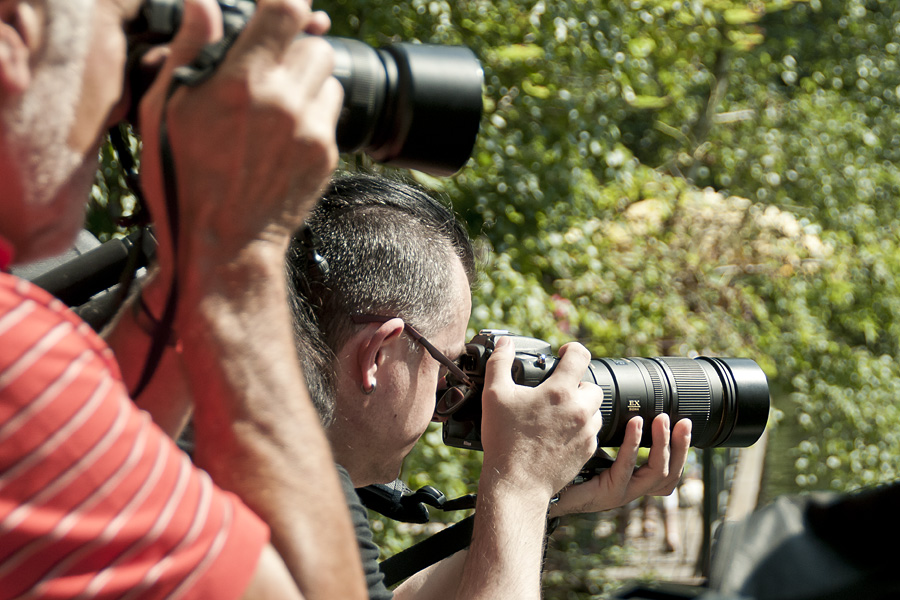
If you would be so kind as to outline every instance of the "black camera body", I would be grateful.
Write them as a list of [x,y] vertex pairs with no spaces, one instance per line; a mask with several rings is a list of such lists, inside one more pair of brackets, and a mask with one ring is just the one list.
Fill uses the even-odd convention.
[[[740,358],[685,357],[657,357],[653,358],[601,358],[592,360],[583,380],[597,385],[603,390],[604,400],[601,409],[603,424],[598,434],[598,444],[602,447],[620,446],[624,437],[625,424],[633,417],[641,416],[648,425],[655,416],[664,412],[670,415],[672,423],[686,417],[692,421],[692,447],[747,447],[756,442],[764,431],[769,414],[770,398],[766,376],[754,360]],[[512,376],[515,384],[536,387],[553,372],[557,361],[548,342],[535,338],[515,335],[503,330],[483,330],[468,343],[459,363],[472,385],[450,380],[450,389],[438,391],[438,414],[444,417],[443,440],[449,446],[481,450],[481,399],[487,362],[498,336],[514,337],[516,353],[512,368]],[[652,443],[650,427],[645,427],[641,445],[648,448]]]
[[[340,151],[350,153],[364,152],[379,162],[393,166],[414,169],[436,175],[453,175],[469,160],[479,129],[483,106],[483,70],[475,54],[468,47],[405,43],[397,43],[376,49],[358,40],[325,36],[335,52],[334,76],[344,87],[344,101],[337,128],[337,143]],[[129,41],[132,48],[129,71],[129,83],[133,98],[141,98],[155,75],[141,69],[139,57],[149,46],[169,41],[180,26],[183,10],[183,0],[145,0],[139,18],[130,26]],[[248,0],[217,0],[222,11],[225,39],[237,37],[255,11],[256,4]]]

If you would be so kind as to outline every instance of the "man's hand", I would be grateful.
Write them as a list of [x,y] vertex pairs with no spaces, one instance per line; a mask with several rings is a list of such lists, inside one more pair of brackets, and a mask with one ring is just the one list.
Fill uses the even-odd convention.
[[508,481],[546,495],[548,500],[571,480],[596,449],[597,443],[596,435],[602,424],[600,406],[603,400],[602,389],[582,380],[590,361],[590,353],[581,344],[571,343],[560,348],[560,358],[552,375],[536,387],[514,385],[510,373],[515,354],[512,338],[500,337],[487,366],[483,399],[482,441],[484,448],[483,478],[492,470]]
[[329,26],[323,13],[312,12],[304,0],[261,0],[252,19],[210,79],[195,87],[182,87],[166,102],[174,69],[191,63],[202,47],[222,37],[222,18],[215,0],[190,0],[185,3],[184,24],[172,43],[168,58],[140,107],[144,146],[142,166],[143,183],[159,241],[159,261],[164,275],[173,267],[160,160],[159,126],[163,109],[175,165],[180,216],[179,265],[180,279],[202,275],[201,262],[224,262],[234,257],[249,243],[284,245],[317,199],[337,163],[336,128],[343,90],[332,76],[333,52],[327,42],[315,36],[297,37],[301,33],[323,33]]
[[602,424],[600,409],[603,398],[602,390],[595,385],[581,381],[589,365],[590,355],[582,345],[573,343],[563,346],[553,374],[536,387],[518,386],[512,381],[511,368],[515,355],[512,338],[500,337],[488,362],[482,399],[482,439],[484,459],[480,480],[472,543],[466,555],[455,597],[471,599],[540,598],[540,568],[548,506],[551,497],[575,476],[597,447],[596,435]]
[[644,421],[640,417],[634,418],[627,423],[624,439],[613,465],[583,484],[568,487],[561,493],[559,501],[552,507],[551,516],[602,511],[622,506],[642,496],[649,495],[666,496],[673,492],[682,474],[687,458],[690,443],[691,423],[688,419],[679,420],[671,430],[669,415],[662,413],[652,421],[652,445],[647,463],[635,470]]
[[[222,37],[222,16],[215,0],[187,0],[182,24],[158,77],[141,105],[143,185],[158,239],[159,275],[144,292],[145,303],[159,319],[173,280],[178,283],[178,311],[175,322],[193,406],[196,441],[194,459],[221,488],[234,492],[269,525],[273,550],[264,554],[251,590],[269,597],[274,588],[306,599],[363,598],[366,593],[356,541],[328,443],[307,391],[297,358],[284,272],[285,252],[291,236],[314,205],[337,163],[336,126],[342,98],[341,85],[332,77],[333,51],[325,40],[300,33],[325,33],[328,18],[312,11],[306,0],[259,0],[255,14],[214,73],[200,85],[179,88],[167,99],[173,71],[192,62],[202,47]],[[174,165],[179,229],[175,255],[163,183],[160,130],[163,112]],[[155,378],[173,375],[172,368]]]

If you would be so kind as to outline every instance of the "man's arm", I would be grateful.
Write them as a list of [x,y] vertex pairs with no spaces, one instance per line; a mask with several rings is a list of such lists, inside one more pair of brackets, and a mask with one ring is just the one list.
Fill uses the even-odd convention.
[[[287,361],[283,349],[290,348],[291,332],[278,315],[284,306],[267,281],[281,279],[281,264],[274,268],[266,253],[283,256],[283,251],[266,248],[250,251],[244,260],[218,272],[223,284],[222,297],[205,294],[194,314],[192,326],[184,328],[183,340],[195,401],[195,462],[208,471],[220,486],[234,491],[271,526],[272,542],[307,598],[335,598],[351,592],[356,579],[362,592],[362,570],[340,490],[330,491],[337,486],[337,478],[324,435],[292,353]],[[339,572],[351,581],[330,580]],[[243,290],[244,302],[235,302],[238,289]]]
[[[302,595],[309,598],[362,598],[365,592],[358,553],[327,442],[309,398],[296,358],[283,277],[284,254],[290,236],[314,203],[337,162],[335,132],[342,91],[331,75],[332,53],[325,41],[309,36],[298,40],[299,32],[320,33],[328,26],[300,0],[262,0],[253,18],[212,77],[196,87],[179,89],[166,101],[172,70],[191,61],[204,44],[221,36],[221,16],[214,1],[187,2],[184,25],[172,44],[170,56],[141,106],[144,188],[157,227],[160,286],[146,304],[159,317],[170,281],[178,282],[177,331],[194,408],[195,460],[223,488],[234,492],[270,526],[273,545]],[[160,161],[159,122],[163,109],[173,156],[181,234],[176,257],[168,228]]]
[[[161,313],[161,308],[154,316],[146,315],[142,306],[164,306],[167,287],[160,289],[159,279],[155,272],[140,284],[140,290],[130,298],[103,333],[105,339],[116,355],[126,387],[131,393],[136,389],[150,352],[155,321]],[[143,392],[133,399],[136,405],[150,414],[154,422],[171,438],[177,440],[190,418],[193,408],[193,403],[177,339],[173,336],[166,346],[152,377]]]
[[[468,550],[460,552],[414,575],[400,585],[394,593],[397,600],[470,597],[460,587],[465,580],[476,590],[483,585],[495,585],[494,598],[518,598],[539,593],[540,563],[548,504],[540,494],[519,493],[509,487],[505,477],[496,469],[484,469],[480,483],[475,535],[472,548],[481,553],[477,556]],[[584,484],[566,488],[561,494],[560,502],[552,504],[550,517],[579,512],[593,512],[618,507],[642,495],[663,495],[671,492],[683,469],[690,440],[690,422],[676,424],[670,440],[668,416],[662,414],[653,421],[653,445],[648,463],[634,471],[642,433],[642,421],[634,418],[627,426],[624,439],[613,467]],[[556,419],[544,417],[545,432],[533,438],[537,443],[552,444]],[[561,458],[558,463],[550,465],[549,472],[564,475],[568,463]],[[511,430],[520,427],[516,415],[507,415],[508,421],[500,425]],[[539,462],[530,463],[523,456],[519,462],[540,469]],[[592,423],[593,433],[599,430],[599,423]],[[575,474],[585,458],[570,475]],[[523,402],[522,411],[528,410]]]
[[578,344],[569,344],[560,349],[560,359],[552,376],[535,388],[516,386],[509,375],[514,357],[514,347],[510,338],[501,337],[489,361],[482,401],[483,409],[482,436],[484,459],[479,487],[472,543],[466,555],[457,598],[539,598],[541,565],[548,505],[553,495],[571,480],[596,449],[596,433],[602,425],[600,407],[603,397],[601,389],[580,381],[591,359],[588,351]]

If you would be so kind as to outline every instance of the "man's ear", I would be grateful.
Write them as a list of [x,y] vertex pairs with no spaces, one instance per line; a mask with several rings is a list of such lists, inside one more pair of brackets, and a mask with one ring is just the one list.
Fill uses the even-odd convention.
[[19,95],[27,89],[31,80],[31,67],[30,63],[32,52],[37,49],[35,45],[40,36],[40,19],[31,6],[20,0],[0,0],[0,92],[4,97]]
[[370,325],[366,328],[357,347],[356,362],[361,379],[361,386],[364,391],[374,389],[377,383],[377,374],[384,360],[384,350],[404,332],[404,321],[398,317],[377,325],[379,326],[373,329]]

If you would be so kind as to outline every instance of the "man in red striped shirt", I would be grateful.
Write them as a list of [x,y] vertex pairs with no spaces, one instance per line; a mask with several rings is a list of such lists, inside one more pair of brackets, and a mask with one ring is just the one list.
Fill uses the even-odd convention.
[[[141,105],[144,151],[141,179],[160,243],[157,269],[135,310],[123,311],[109,346],[56,299],[6,272],[11,264],[53,255],[71,244],[82,223],[103,130],[123,115],[124,26],[137,15],[141,0],[0,0],[0,598],[359,598],[365,595],[359,556],[328,447],[295,360],[292,335],[282,273],[286,244],[336,165],[335,126],[343,92],[331,75],[333,57],[327,43],[298,33],[324,34],[329,20],[302,0],[261,0],[254,17],[211,80],[166,98],[173,69],[191,62],[203,46],[221,36],[222,17],[215,0],[187,0],[181,31],[164,54],[159,77]],[[178,301],[169,345],[154,378],[138,399],[144,413],[129,398],[151,342],[146,325],[158,321],[173,288]],[[176,185],[180,231],[175,257],[163,190],[159,132],[164,110]],[[197,427],[195,467],[164,433],[177,431],[190,409]]]

